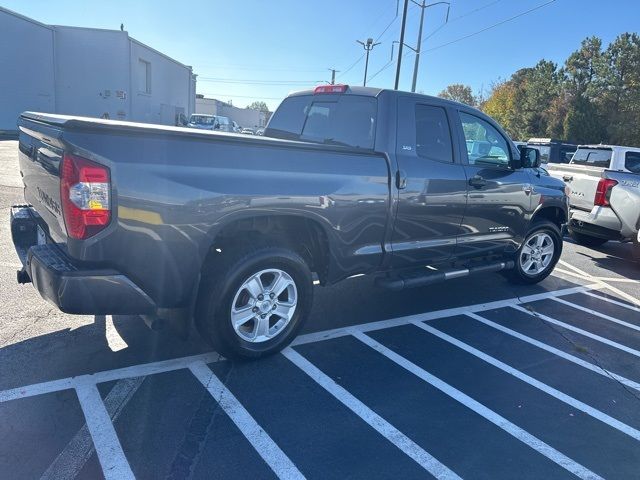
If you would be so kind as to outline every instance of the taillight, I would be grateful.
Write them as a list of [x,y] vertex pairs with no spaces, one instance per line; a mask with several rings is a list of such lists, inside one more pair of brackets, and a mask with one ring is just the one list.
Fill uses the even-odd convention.
[[348,85],[339,84],[337,85],[325,85],[317,86],[314,90],[314,94],[333,93],[343,93],[347,91]]
[[62,161],[60,177],[61,200],[64,219],[68,236],[77,239],[87,239],[102,230],[109,224],[111,216],[110,193],[110,176],[108,168],[75,155],[65,154]]
[[611,194],[611,190],[618,182],[615,180],[603,178],[599,180],[594,200],[594,206],[610,206],[609,200]]

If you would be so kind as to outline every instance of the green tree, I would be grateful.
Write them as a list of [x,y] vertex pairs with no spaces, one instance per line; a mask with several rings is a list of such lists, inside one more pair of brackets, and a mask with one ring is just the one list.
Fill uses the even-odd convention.
[[602,42],[600,38],[593,36],[583,40],[580,49],[572,53],[566,61],[563,70],[563,86],[567,93],[573,97],[587,96],[588,98],[593,99],[598,95],[601,84],[599,76],[602,72],[604,59],[602,49]]
[[471,87],[466,85],[460,84],[453,84],[448,86],[438,94],[438,97],[447,99],[463,103],[474,107],[477,105],[477,101],[474,95]]
[[638,126],[640,122],[640,37],[635,33],[624,33],[616,38],[608,47],[605,52],[601,76],[603,83],[606,87],[602,90],[601,103],[608,127],[608,136],[611,143],[630,145],[640,145],[640,130]]
[[269,109],[267,105],[264,101],[254,101],[246,107],[246,108],[260,111],[265,113],[269,113]]
[[495,119],[507,132],[513,139],[522,139],[517,117],[518,110],[517,105],[517,89],[515,84],[510,81],[501,81],[492,85],[487,99],[482,106],[483,111]]
[[581,96],[574,99],[564,119],[563,126],[564,138],[569,141],[577,143],[593,143],[606,142],[607,133],[600,115],[599,110],[595,103],[587,98]]

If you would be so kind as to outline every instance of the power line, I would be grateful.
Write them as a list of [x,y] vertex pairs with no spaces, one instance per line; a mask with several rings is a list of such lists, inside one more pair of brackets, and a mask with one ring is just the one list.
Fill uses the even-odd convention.
[[322,69],[304,69],[293,67],[286,67],[264,66],[258,65],[236,64],[219,64],[211,63],[213,64],[206,63],[208,64],[199,64],[195,67],[202,70],[211,69],[231,68],[239,70],[256,71],[266,71],[289,72],[304,72],[319,73],[325,71]]
[[429,52],[434,51],[452,44],[456,43],[474,36],[518,18],[537,10],[557,1],[555,0],[550,0],[544,3],[499,22],[491,25],[480,30],[472,33],[437,46],[429,49],[425,50],[425,52]]
[[242,98],[254,99],[273,100],[282,100],[286,95],[279,97],[252,96],[242,95],[235,95],[220,93],[202,92],[197,93],[200,94],[215,97],[219,97]]
[[197,77],[199,82],[221,83],[230,84],[257,85],[300,85],[315,84],[325,82],[322,80],[264,80],[240,79],[224,78],[204,77]]
[[[436,50],[479,34],[508,22],[532,12],[555,2],[557,0],[550,0],[550,1],[523,12],[480,30],[464,36],[441,45],[424,50],[424,53]],[[493,2],[455,18],[451,21],[454,21],[464,17],[502,1],[503,0],[497,0]],[[390,61],[368,79],[370,81],[387,68],[392,65],[393,61]],[[402,57],[405,58],[413,52],[408,52]],[[434,33],[422,39],[424,40]]]
[[[357,65],[362,61],[365,56],[364,52],[347,68],[338,76],[343,77]],[[375,39],[377,43],[388,30],[396,21],[398,17],[396,12],[396,15],[391,21]],[[384,15],[384,11],[374,23],[374,24]]]

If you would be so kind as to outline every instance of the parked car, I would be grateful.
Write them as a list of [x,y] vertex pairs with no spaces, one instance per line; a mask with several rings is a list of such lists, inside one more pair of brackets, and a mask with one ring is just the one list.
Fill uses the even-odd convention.
[[573,154],[577,150],[577,145],[550,138],[532,138],[527,142],[527,146],[537,149],[540,152],[541,160],[543,166],[549,163],[569,163]]
[[204,130],[213,130],[216,123],[216,116],[212,115],[202,114],[192,114],[189,118],[189,122],[187,123],[187,127],[192,128]]
[[564,181],[571,188],[569,232],[578,243],[590,246],[599,246],[610,240],[633,241],[637,243],[638,229],[640,222],[640,148],[604,145],[580,145],[568,165],[546,165],[551,175]]
[[217,115],[216,118],[217,123],[214,127],[214,130],[218,130],[222,132],[229,132],[233,133],[235,130],[232,121],[228,117],[224,116]]
[[[515,283],[533,284],[549,276],[562,252],[561,230],[567,219],[568,203],[564,182],[535,172],[540,160],[537,150],[516,147],[493,119],[467,105],[429,96],[374,88],[327,85],[289,95],[271,117],[264,136],[232,136],[160,126],[27,112],[20,115],[19,159],[27,205],[15,205],[11,211],[12,238],[24,266],[18,273],[18,282],[32,282],[41,295],[63,311],[76,314],[139,314],[152,326],[168,321],[187,332],[192,318],[202,335],[225,357],[257,358],[284,348],[297,334],[310,312],[314,288],[312,272],[324,286],[358,274],[375,275],[378,286],[398,290],[479,273],[501,272]],[[469,154],[464,144],[483,147]]]
[[233,132],[238,133],[240,133],[242,129],[242,127],[234,121],[232,121],[232,128]]
[[262,128],[258,128],[255,132],[255,134],[260,136],[264,135],[264,131],[265,129],[261,127]]
[[244,128],[242,128],[241,133],[245,134],[254,135],[254,130],[250,128],[246,127]]

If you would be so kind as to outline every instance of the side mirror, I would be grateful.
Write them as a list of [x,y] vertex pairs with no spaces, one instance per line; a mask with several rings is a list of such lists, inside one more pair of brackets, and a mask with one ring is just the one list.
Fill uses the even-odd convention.
[[520,152],[521,164],[522,168],[536,168],[540,167],[541,163],[541,159],[539,150],[529,147],[523,146],[519,146],[518,148]]

